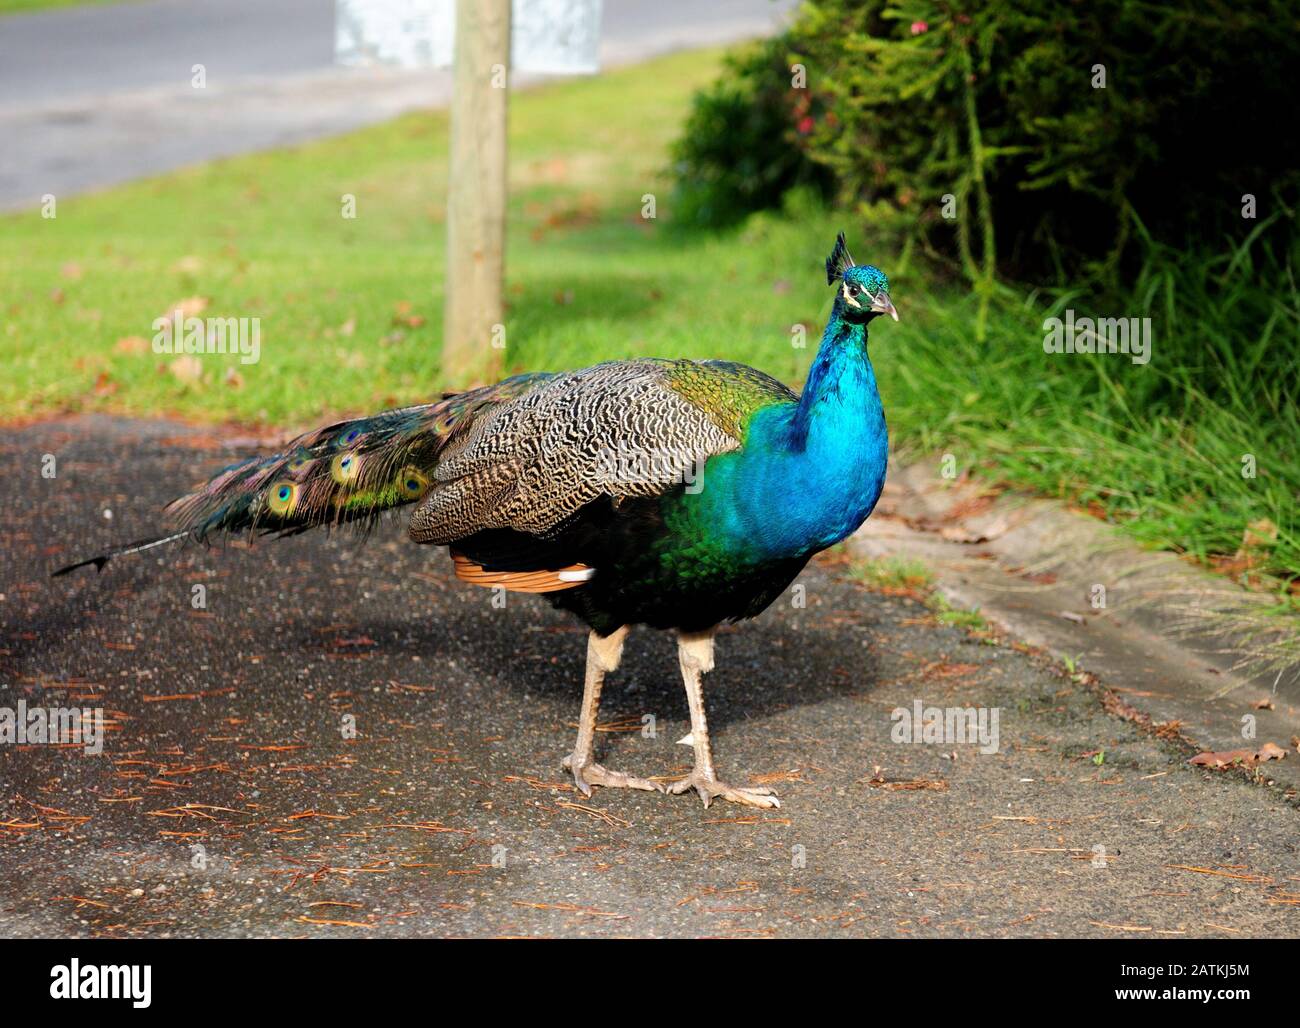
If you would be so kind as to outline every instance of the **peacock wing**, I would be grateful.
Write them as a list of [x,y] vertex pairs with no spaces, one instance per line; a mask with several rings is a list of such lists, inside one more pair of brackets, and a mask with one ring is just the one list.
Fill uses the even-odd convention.
[[795,395],[777,381],[741,364],[642,359],[610,362],[555,377],[526,394],[484,413],[441,454],[432,485],[411,519],[410,533],[419,542],[447,544],[485,530],[507,528],[544,538],[557,531],[580,509],[603,494],[617,498],[656,495],[692,478],[709,457],[742,447],[747,419],[760,407],[793,399]]

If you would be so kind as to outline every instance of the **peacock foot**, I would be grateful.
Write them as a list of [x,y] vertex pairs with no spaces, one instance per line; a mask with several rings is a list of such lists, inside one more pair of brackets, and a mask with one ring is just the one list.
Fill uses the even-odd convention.
[[668,785],[666,791],[671,794],[678,795],[691,788],[695,788],[701,797],[707,809],[714,798],[721,798],[734,802],[761,808],[780,808],[780,803],[774,792],[766,787],[736,788],[694,771],[684,778]]
[[650,780],[607,769],[594,762],[583,764],[576,762],[574,755],[570,754],[562,760],[563,767],[572,772],[577,788],[587,797],[592,796],[592,786],[597,785],[612,788],[627,788],[650,791],[663,791],[662,786]]

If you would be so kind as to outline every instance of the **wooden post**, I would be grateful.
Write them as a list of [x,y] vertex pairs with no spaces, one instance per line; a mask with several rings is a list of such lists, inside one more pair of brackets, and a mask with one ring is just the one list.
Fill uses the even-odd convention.
[[457,0],[454,51],[454,94],[452,100],[442,367],[443,387],[458,389],[497,380],[504,364],[504,319],[503,284],[505,216],[507,193],[507,112],[510,47],[510,0]]

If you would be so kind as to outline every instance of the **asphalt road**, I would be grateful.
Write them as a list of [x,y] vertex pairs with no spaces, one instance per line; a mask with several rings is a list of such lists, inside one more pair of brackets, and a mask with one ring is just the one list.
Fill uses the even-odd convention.
[[[240,440],[174,425],[92,418],[9,429],[0,448],[0,706],[102,706],[112,727],[102,755],[48,746],[0,746],[0,928],[4,936],[571,936],[1219,936],[1300,935],[1300,840],[1296,811],[1275,790],[1187,766],[1185,752],[1102,712],[1094,693],[1017,651],[939,624],[913,599],[866,592],[829,561],[802,575],[806,607],[783,599],[761,618],[720,636],[718,668],[706,681],[720,772],[737,784],[766,781],[780,792],[783,808],[767,812],[656,794],[600,790],[584,801],[561,772],[580,698],[584,634],[542,602],[514,595],[498,610],[487,592],[454,582],[443,553],[409,544],[397,522],[362,546],[346,534],[141,558],[51,582],[47,570],[98,546],[150,533],[158,505],[243,450]],[[607,766],[655,776],[685,772],[687,713],[670,638],[641,629],[630,637],[623,667],[607,683],[602,722],[637,727],[652,713],[657,732],[603,731],[597,749]],[[894,743],[890,711],[922,703],[999,709],[1000,749],[986,756],[974,745]],[[42,454],[56,455],[57,478],[40,477]],[[192,608],[193,586],[206,585],[206,610]]]
[[[445,105],[451,96],[449,72],[338,68],[333,65],[334,7],[332,0],[147,0],[119,5],[77,7],[0,18],[0,210],[35,206],[46,193],[59,197],[169,170],[183,165],[340,133],[392,117],[406,110]],[[679,49],[722,44],[770,33],[795,0],[604,0],[601,57],[606,66],[634,62]],[[192,87],[193,65],[206,67],[205,88]],[[534,80],[520,75],[517,85]]]

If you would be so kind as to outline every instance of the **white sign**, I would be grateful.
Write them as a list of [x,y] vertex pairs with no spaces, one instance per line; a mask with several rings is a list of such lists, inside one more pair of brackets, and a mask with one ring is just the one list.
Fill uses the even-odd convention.
[[[454,54],[455,0],[336,0],[336,61],[349,66],[383,64],[411,68],[451,67]],[[512,71],[557,74],[592,74],[598,70],[598,51],[602,0],[512,0],[511,51]]]

